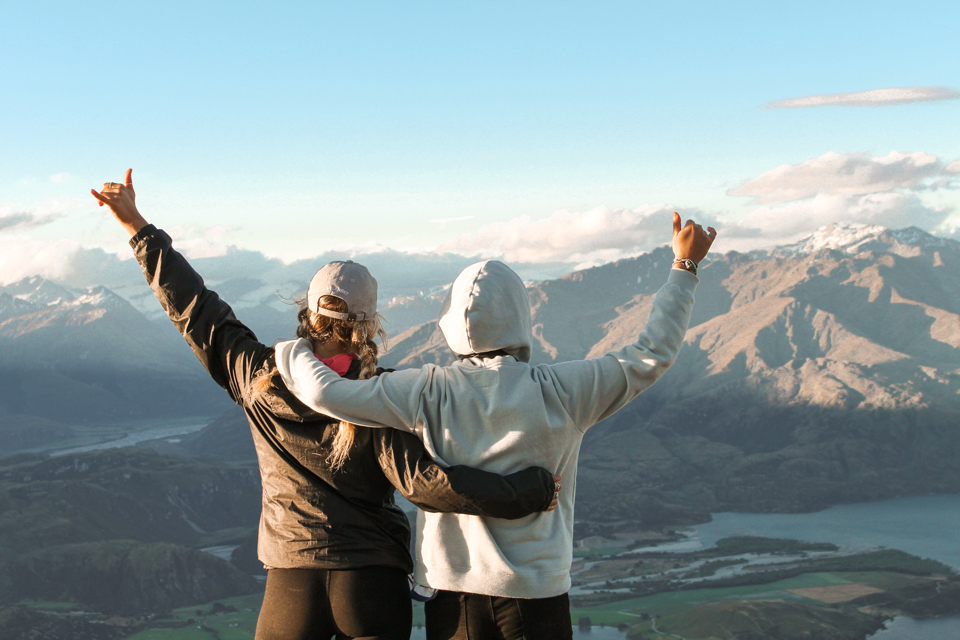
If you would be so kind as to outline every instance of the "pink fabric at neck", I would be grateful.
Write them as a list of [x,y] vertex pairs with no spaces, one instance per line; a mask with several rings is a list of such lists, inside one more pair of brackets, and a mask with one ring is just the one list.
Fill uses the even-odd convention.
[[347,373],[352,363],[357,357],[354,353],[341,353],[329,358],[317,358],[325,365],[342,377]]

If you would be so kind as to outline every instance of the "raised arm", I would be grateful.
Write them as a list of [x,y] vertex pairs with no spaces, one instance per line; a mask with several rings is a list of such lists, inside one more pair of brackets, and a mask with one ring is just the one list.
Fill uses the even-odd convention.
[[374,440],[380,464],[386,477],[404,497],[425,511],[438,512],[450,512],[506,519],[516,519],[541,511],[551,511],[556,508],[561,478],[540,467],[532,467],[504,476],[466,466],[442,467],[429,456],[422,443],[416,436],[391,429],[378,429]]
[[704,228],[690,220],[682,227],[679,214],[673,213],[673,246],[675,260],[666,283],[657,293],[647,323],[635,342],[600,358],[562,363],[543,368],[545,375],[552,376],[561,402],[580,429],[584,430],[612,414],[658,380],[674,362],[682,345],[694,304],[694,292],[699,281],[695,274],[699,264],[707,254],[717,234],[713,227]]
[[270,353],[270,349],[258,341],[252,331],[237,320],[230,307],[205,285],[202,279],[181,254],[173,249],[169,235],[147,223],[137,209],[132,180],[132,170],[127,170],[123,184],[106,183],[101,192],[90,190],[100,204],[109,206],[116,219],[131,236],[130,242],[148,283],[168,315],[213,379],[230,394],[234,401],[241,403],[250,378]]

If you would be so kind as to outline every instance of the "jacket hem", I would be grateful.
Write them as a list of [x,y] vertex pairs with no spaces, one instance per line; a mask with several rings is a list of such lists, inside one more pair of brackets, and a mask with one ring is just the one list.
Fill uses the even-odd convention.
[[530,599],[546,598],[561,595],[569,591],[571,584],[569,571],[562,571],[555,573],[513,574],[492,574],[480,570],[464,573],[450,571],[444,572],[432,570],[427,572],[419,565],[414,572],[417,582],[439,590],[504,597]]

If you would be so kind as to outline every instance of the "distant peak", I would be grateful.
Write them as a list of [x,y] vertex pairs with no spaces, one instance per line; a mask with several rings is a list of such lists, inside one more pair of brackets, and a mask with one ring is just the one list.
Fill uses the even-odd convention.
[[952,240],[936,237],[915,226],[894,230],[882,226],[857,223],[848,224],[832,224],[821,227],[808,236],[793,244],[776,247],[772,253],[779,255],[811,254],[824,249],[835,250],[850,254],[855,254],[870,250],[891,251],[899,253],[898,249],[905,245],[922,249],[926,248],[955,247],[959,244]]
[[90,288],[69,302],[66,306],[75,307],[79,307],[85,305],[96,307],[109,307],[126,306],[129,304],[115,293],[103,286],[98,286]]
[[76,297],[76,292],[66,287],[39,276],[30,276],[10,285],[0,288],[0,290],[22,300],[42,306],[53,305],[72,300]]

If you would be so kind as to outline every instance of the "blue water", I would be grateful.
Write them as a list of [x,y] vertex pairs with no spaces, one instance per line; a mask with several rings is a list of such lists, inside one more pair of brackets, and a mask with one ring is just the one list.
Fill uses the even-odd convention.
[[[960,571],[960,495],[935,495],[836,506],[820,512],[808,514],[749,514],[727,513],[714,514],[713,522],[695,527],[696,535],[705,546],[711,546],[720,538],[738,535],[750,535],[797,539],[816,542],[832,542],[850,550],[884,547],[902,550],[921,557],[935,559]],[[898,618],[888,623],[887,628],[871,636],[871,640],[960,640],[960,615],[947,618],[924,620]]]
[[[695,534],[703,546],[713,546],[720,538],[742,535],[797,539],[814,542],[832,542],[850,551],[884,547],[902,550],[921,557],[935,559],[960,571],[960,494],[913,497],[836,506],[820,512],[805,514],[754,514],[726,513],[714,514],[712,522],[694,527]],[[960,640],[960,615],[946,618],[923,620],[898,618],[887,623],[887,628],[871,636],[869,640]],[[611,627],[595,627],[586,632],[574,627],[574,640],[622,640],[625,635]],[[425,640],[425,631],[415,629],[411,640]]]
[[951,616],[953,617],[922,620],[918,620],[902,617],[887,623],[887,629],[878,632],[871,636],[869,640],[957,640],[960,636],[960,616]]
[[790,538],[816,542],[832,542],[852,550],[880,547],[899,549],[921,557],[936,559],[960,571],[960,494],[924,496],[836,506],[820,512],[807,514],[749,514],[727,513],[714,514],[714,522],[694,527],[703,545],[711,546],[720,538],[737,535],[757,535],[769,537]]

